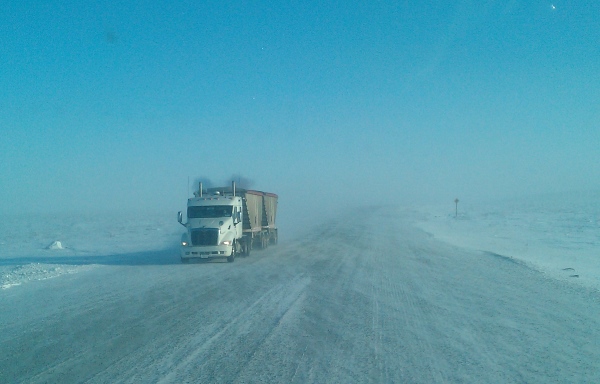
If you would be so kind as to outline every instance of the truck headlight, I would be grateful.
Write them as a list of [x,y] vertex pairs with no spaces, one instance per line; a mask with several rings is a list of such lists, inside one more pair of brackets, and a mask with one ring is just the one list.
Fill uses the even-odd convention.
[[185,241],[182,241],[181,244],[182,246],[186,246],[189,244]]
[[224,241],[219,244],[221,245],[226,245],[228,246],[232,244],[232,241]]

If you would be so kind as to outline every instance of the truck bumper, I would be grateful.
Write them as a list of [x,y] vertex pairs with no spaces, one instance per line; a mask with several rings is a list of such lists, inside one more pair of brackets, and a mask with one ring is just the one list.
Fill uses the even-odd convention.
[[200,259],[221,258],[225,258],[231,255],[232,251],[232,246],[224,245],[218,246],[181,246],[180,251],[180,255],[182,259]]

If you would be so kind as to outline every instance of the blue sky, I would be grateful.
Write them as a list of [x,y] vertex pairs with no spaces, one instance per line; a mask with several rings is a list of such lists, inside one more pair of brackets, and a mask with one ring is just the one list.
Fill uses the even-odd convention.
[[221,184],[237,173],[254,181],[254,188],[276,192],[287,205],[302,208],[298,201],[311,195],[310,203],[321,204],[324,196],[338,196],[340,206],[358,201],[411,203],[448,201],[572,190],[600,189],[600,4],[596,1],[465,1],[461,2],[385,1],[314,1],[173,1],[104,2],[46,1],[8,1],[0,13],[0,212],[75,210],[175,210],[184,208],[188,179],[204,177]]

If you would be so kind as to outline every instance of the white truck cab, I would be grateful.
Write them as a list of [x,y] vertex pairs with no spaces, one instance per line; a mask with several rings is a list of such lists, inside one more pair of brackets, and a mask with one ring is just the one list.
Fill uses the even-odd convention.
[[196,197],[188,199],[187,208],[187,223],[182,223],[182,213],[178,212],[178,221],[188,229],[182,236],[181,243],[181,260],[185,263],[192,259],[226,258],[228,262],[233,262],[237,253],[242,250],[240,243],[243,234],[242,223],[243,219],[242,200],[241,196],[227,195],[222,195],[218,192],[211,195],[202,196],[202,192]]
[[182,236],[180,252],[182,262],[186,263],[193,259],[203,259],[226,258],[228,262],[233,262],[239,253],[247,257],[255,246],[261,249],[265,249],[271,244],[277,244],[278,230],[275,224],[278,200],[277,194],[254,190],[236,189],[236,185],[234,181],[230,187],[224,187],[210,188],[204,192],[201,182],[194,198],[189,198],[187,204],[187,222],[183,223],[183,213],[178,211],[178,222],[186,228],[186,232]]

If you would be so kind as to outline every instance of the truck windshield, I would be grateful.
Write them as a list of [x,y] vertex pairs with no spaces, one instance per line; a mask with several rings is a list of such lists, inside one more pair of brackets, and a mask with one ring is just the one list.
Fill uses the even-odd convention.
[[232,206],[188,206],[187,217],[190,218],[208,218],[231,217],[232,215]]

